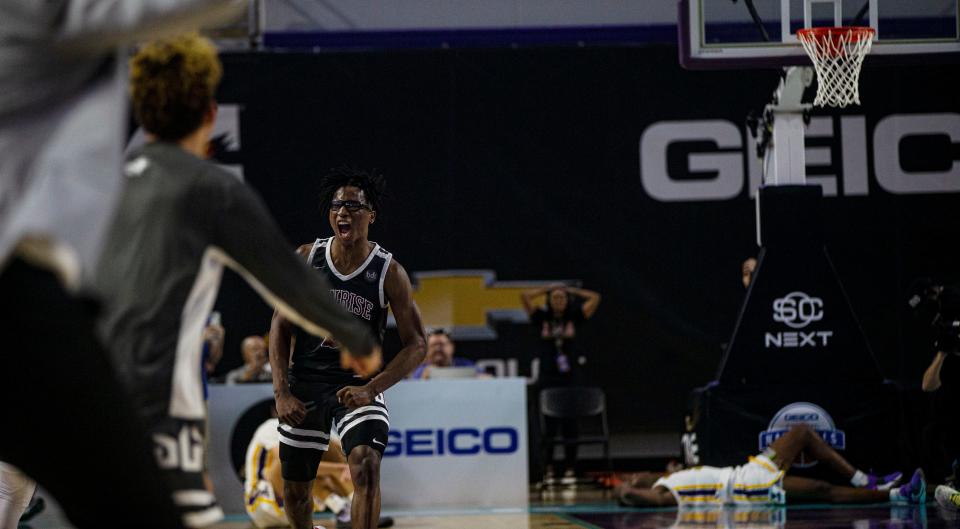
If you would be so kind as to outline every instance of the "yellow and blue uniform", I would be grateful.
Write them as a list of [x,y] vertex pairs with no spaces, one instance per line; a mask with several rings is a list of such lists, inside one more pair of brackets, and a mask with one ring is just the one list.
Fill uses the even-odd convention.
[[754,505],[759,504],[785,504],[785,496],[782,485],[783,472],[778,469],[774,462],[764,455],[749,458],[748,464],[734,467],[720,467],[700,466],[674,473],[659,479],[654,485],[664,487],[671,492],[680,506],[691,505],[722,504]]
[[248,447],[245,460],[244,498],[245,508],[256,527],[286,526],[287,522],[283,509],[283,501],[282,496],[278,496],[264,474],[264,469],[273,464],[272,459],[276,457],[275,449],[279,443],[279,435],[277,431],[279,423],[278,419],[270,419],[262,424],[256,431]]

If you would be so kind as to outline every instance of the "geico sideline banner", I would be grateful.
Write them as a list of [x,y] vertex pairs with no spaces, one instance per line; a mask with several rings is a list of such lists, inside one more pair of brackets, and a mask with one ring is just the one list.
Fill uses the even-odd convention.
[[405,381],[390,389],[385,395],[390,414],[391,428],[382,466],[381,488],[384,508],[410,508],[456,506],[487,507],[523,507],[527,506],[528,474],[526,404],[526,384],[523,378]]
[[[385,393],[391,427],[381,469],[382,504],[385,509],[465,506],[478,507],[525,507],[527,503],[528,469],[525,379],[521,378],[402,381]],[[271,384],[211,385],[209,403],[210,420],[209,469],[217,497],[227,514],[244,514],[241,470],[246,449],[256,427],[268,418],[273,398]]]

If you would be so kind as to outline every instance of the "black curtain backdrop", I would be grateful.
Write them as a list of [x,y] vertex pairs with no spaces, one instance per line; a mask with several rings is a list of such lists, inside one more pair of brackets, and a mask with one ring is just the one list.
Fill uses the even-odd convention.
[[[580,332],[590,380],[607,389],[613,432],[679,431],[688,391],[713,379],[745,292],[740,281],[740,261],[756,253],[754,207],[746,186],[736,198],[721,201],[659,202],[646,194],[640,180],[639,141],[644,129],[659,121],[724,119],[742,129],[747,111],[763,109],[776,85],[779,73],[771,70],[699,72],[682,70],[672,45],[637,48],[462,50],[319,54],[281,53],[225,54],[220,103],[241,105],[242,150],[232,158],[243,163],[246,180],[260,192],[294,247],[332,232],[317,212],[317,179],[326,169],[345,162],[385,173],[390,194],[370,237],[390,249],[409,272],[450,269],[493,269],[500,280],[578,279],[604,296],[598,313]],[[870,161],[868,196],[825,198],[824,209],[828,248],[885,376],[917,386],[931,349],[906,312],[904,291],[914,276],[927,275],[955,279],[960,271],[956,243],[960,238],[960,194],[893,195],[878,187]],[[841,112],[866,116],[868,160],[872,160],[872,130],[877,121],[890,114],[960,111],[955,88],[944,80],[955,68],[938,66],[874,69],[866,67],[861,78],[862,106]],[[227,352],[219,373],[239,364],[239,342],[245,335],[267,332],[271,311],[235,276],[228,274],[217,304],[227,328]],[[525,375],[535,347],[535,332],[523,325],[500,324],[498,341],[459,342],[458,353],[471,358],[516,356]],[[922,169],[928,156],[921,142],[903,142],[901,156]],[[840,139],[811,140],[810,144],[831,148],[834,174],[840,174]],[[682,175],[688,162],[682,152],[669,152],[670,174]],[[935,142],[957,164],[958,144]],[[744,165],[753,152],[752,139],[743,132]],[[388,357],[399,347],[393,335],[387,341]]]

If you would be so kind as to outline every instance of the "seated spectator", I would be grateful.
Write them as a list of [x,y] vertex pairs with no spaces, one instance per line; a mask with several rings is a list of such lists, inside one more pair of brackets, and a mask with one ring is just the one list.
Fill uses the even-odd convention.
[[472,367],[477,369],[476,364],[471,360],[454,356],[455,351],[455,347],[453,342],[446,330],[440,328],[431,330],[428,336],[427,351],[424,363],[419,366],[409,377],[413,379],[428,379],[432,370],[436,368],[457,367]]
[[272,375],[268,361],[266,342],[263,337],[254,335],[246,337],[243,341],[241,347],[244,365],[232,370],[226,375],[225,382],[229,384],[245,383],[268,382],[272,381]]

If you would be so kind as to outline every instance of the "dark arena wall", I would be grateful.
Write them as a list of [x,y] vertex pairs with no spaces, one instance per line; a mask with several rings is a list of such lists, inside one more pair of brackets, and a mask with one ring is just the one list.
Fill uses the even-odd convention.
[[[294,246],[331,232],[317,212],[317,178],[329,167],[344,163],[376,169],[387,175],[389,196],[370,237],[392,251],[408,271],[491,269],[501,281],[572,279],[604,295],[598,312],[578,337],[589,380],[607,390],[613,432],[680,431],[689,391],[713,379],[745,293],[740,281],[740,261],[757,253],[751,182],[758,181],[753,142],[744,125],[746,115],[768,103],[779,75],[773,70],[693,72],[678,67],[675,46],[625,48],[412,51],[381,53],[289,53],[225,54],[221,105],[239,105],[241,147],[223,160],[242,165],[245,177],[262,195]],[[839,111],[815,110],[807,141],[808,175],[825,186],[824,219],[829,251],[884,376],[915,390],[932,353],[930,343],[907,312],[905,290],[916,275],[960,280],[960,218],[960,101],[947,79],[951,66],[871,68],[868,61],[861,79],[862,106]],[[268,330],[270,312],[236,277],[228,277],[218,302],[227,327],[228,351],[238,351],[243,336]],[[526,324],[498,323],[496,340],[459,341],[458,353],[469,358],[518,358],[519,374],[528,374],[537,336]],[[782,369],[809,370],[799,349]],[[387,358],[397,350],[396,337],[387,337]],[[231,357],[219,369],[224,372],[240,359]]]

